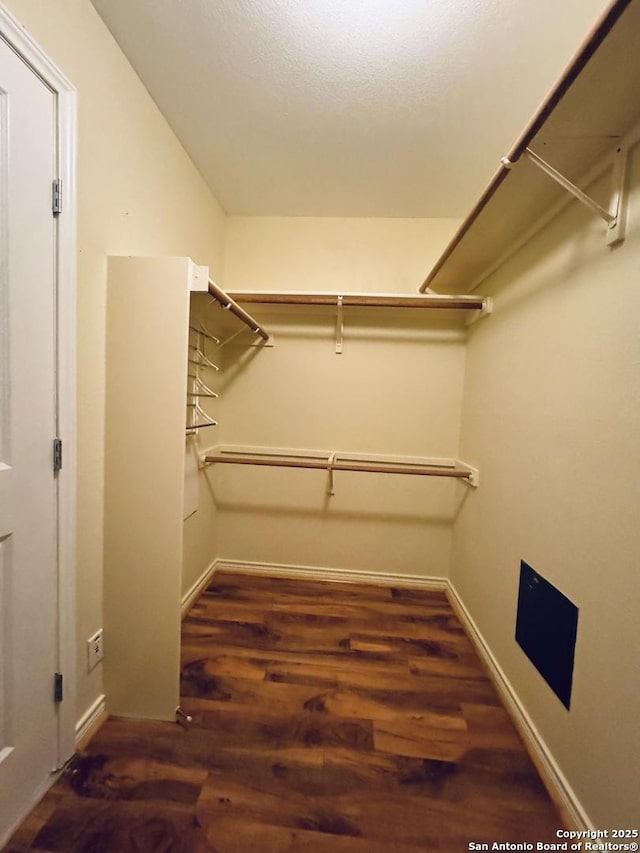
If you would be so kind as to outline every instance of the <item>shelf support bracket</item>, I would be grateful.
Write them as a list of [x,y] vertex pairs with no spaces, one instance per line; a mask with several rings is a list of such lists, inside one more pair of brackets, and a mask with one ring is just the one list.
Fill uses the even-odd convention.
[[466,322],[466,326],[469,327],[481,319],[492,314],[493,312],[493,299],[490,297],[485,297],[483,301],[484,303],[482,308],[472,314],[470,318]]
[[469,472],[469,477],[462,481],[474,489],[479,487],[480,477],[479,469],[460,460],[457,460],[458,466]]
[[336,341],[335,350],[336,354],[342,354],[343,350],[343,332],[344,328],[343,305],[343,296],[337,296],[337,310],[336,333]]
[[612,178],[612,191],[610,205],[610,210],[616,218],[609,226],[606,241],[608,245],[613,245],[624,240],[626,233],[626,211],[625,200],[627,161],[627,150],[620,144],[614,154]]
[[334,450],[329,456],[327,465],[328,473],[328,483],[327,496],[335,496],[334,467],[333,469],[336,454]]
[[624,238],[622,208],[622,199],[625,176],[625,156],[622,148],[618,149],[614,163],[613,175],[614,187],[611,205],[611,209],[607,210],[528,147],[526,153],[530,161],[589,209],[606,222],[608,229],[607,244],[618,242]]

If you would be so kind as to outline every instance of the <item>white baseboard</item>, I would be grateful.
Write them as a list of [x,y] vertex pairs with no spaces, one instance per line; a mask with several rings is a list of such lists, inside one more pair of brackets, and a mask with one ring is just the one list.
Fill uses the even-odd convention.
[[102,693],[89,707],[77,722],[75,729],[75,741],[77,747],[81,747],[95,732],[106,718],[107,714],[106,709],[106,696]]
[[503,703],[523,740],[528,752],[540,775],[544,784],[566,823],[571,829],[594,830],[594,826],[569,783],[557,764],[550,751],[523,705],[505,673],[493,654],[474,620],[460,598],[454,585],[449,580],[447,592],[449,600],[475,647],[478,654],[485,664]]
[[184,618],[201,593],[206,587],[210,581],[215,571],[218,562],[216,559],[203,573],[200,577],[182,597],[181,602],[181,617]]
[[447,590],[447,579],[440,577],[423,577],[403,574],[383,573],[359,570],[350,570],[313,566],[267,563],[226,559],[216,559],[212,571],[229,571],[245,574],[257,574],[267,576],[312,579],[338,583],[364,583],[402,587],[439,590]]

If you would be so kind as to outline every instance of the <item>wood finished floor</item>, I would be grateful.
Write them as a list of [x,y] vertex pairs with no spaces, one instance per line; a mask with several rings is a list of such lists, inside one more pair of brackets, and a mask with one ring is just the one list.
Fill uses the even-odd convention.
[[469,850],[469,842],[554,841],[561,821],[470,643],[443,593],[361,585],[335,584],[219,573],[182,624],[182,708],[194,718],[188,731],[175,724],[110,718],[69,772],[59,780],[10,841],[5,852],[44,851],[51,853],[283,853],[287,851],[346,853],[408,853]]

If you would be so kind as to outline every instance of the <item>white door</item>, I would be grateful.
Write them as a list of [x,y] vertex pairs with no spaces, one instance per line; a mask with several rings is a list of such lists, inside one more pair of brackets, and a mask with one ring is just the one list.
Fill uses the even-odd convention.
[[56,482],[52,462],[52,445],[56,432],[56,227],[50,200],[56,160],[56,97],[4,41],[0,42],[0,839],[26,811],[46,785],[57,762],[57,708],[54,698],[54,677],[58,660],[57,509]]

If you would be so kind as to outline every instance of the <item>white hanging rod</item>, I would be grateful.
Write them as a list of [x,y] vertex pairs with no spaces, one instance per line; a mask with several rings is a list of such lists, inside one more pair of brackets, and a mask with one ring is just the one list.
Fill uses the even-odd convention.
[[209,280],[208,291],[213,298],[220,303],[223,308],[228,310],[265,341],[269,341],[269,335],[263,327],[255,321],[253,317],[237,304],[233,298],[217,285],[213,281]]
[[366,307],[423,309],[485,310],[487,301],[482,297],[471,295],[461,295],[427,294],[420,296],[411,294],[356,293],[308,292],[284,291],[280,292],[270,291],[233,291],[234,298],[241,302],[257,304],[301,305],[320,305],[349,307],[353,306]]
[[205,454],[202,461],[207,464],[227,464],[325,470],[331,473],[335,471],[381,473],[439,477],[460,479],[475,487],[478,482],[478,471],[465,463],[457,462],[453,464],[421,463],[409,463],[397,461],[382,462],[374,459],[368,460],[364,458],[349,458],[347,454],[330,453],[323,456],[319,453],[302,454],[276,449],[269,453],[262,451],[256,453],[220,450]]

